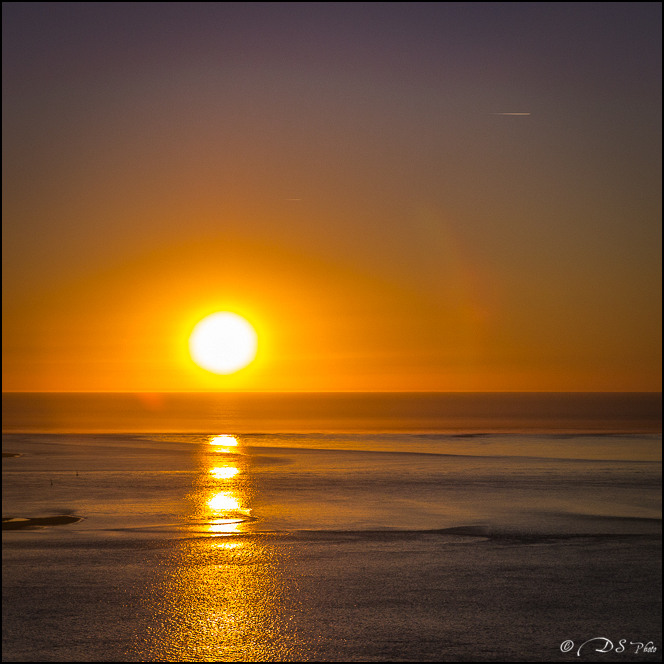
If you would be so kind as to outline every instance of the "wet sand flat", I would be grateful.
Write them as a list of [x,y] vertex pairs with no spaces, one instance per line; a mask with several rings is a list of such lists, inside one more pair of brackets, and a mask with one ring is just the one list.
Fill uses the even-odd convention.
[[23,517],[3,517],[2,522],[2,530],[15,530],[34,527],[40,527],[64,525],[75,523],[83,519],[81,517],[66,515],[56,515],[58,516],[29,518]]
[[[562,642],[572,639],[578,646],[593,637],[662,643],[657,598],[661,546],[657,538],[582,538],[534,543],[415,534],[410,537],[327,535],[323,540],[313,535],[293,541],[275,535],[217,538],[154,539],[69,542],[11,541],[5,548],[3,587],[6,661],[419,661],[580,661],[574,653],[561,653]],[[633,654],[628,661],[658,661],[649,654]],[[601,661],[586,648],[583,660]],[[57,615],[57,629],[48,628]]]

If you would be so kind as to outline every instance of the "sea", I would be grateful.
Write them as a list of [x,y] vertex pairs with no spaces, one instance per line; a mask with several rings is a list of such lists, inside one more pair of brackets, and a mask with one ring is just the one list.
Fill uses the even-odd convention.
[[561,394],[338,393],[326,394],[45,394],[3,393],[3,661],[661,661],[661,393]]

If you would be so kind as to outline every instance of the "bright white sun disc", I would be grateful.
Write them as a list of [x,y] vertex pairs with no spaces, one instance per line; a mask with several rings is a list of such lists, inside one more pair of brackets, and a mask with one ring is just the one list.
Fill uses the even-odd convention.
[[257,349],[257,336],[255,330],[245,319],[238,315],[230,312],[217,312],[206,317],[196,325],[189,339],[189,347],[192,358],[196,364],[209,371],[220,374],[230,374],[246,366],[254,359]]

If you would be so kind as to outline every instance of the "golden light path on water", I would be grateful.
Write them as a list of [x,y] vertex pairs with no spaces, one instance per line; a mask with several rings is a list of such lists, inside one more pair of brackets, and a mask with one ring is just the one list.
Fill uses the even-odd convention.
[[251,505],[255,492],[251,469],[251,459],[236,436],[211,436],[200,448],[197,473],[189,500],[192,507],[189,517],[192,524],[174,543],[174,548],[167,554],[162,573],[152,588],[150,615],[138,649],[138,661],[293,661],[307,659],[307,652],[293,627],[293,616],[298,610],[289,563],[288,545],[255,531]]
[[237,468],[230,466],[224,466],[222,467],[214,467],[209,470],[210,474],[219,479],[229,479],[233,477],[238,474],[239,470]]
[[218,435],[214,436],[211,436],[209,440],[209,445],[213,446],[216,453],[225,453],[229,454],[233,452],[231,448],[235,448],[239,445],[237,437],[229,435]]

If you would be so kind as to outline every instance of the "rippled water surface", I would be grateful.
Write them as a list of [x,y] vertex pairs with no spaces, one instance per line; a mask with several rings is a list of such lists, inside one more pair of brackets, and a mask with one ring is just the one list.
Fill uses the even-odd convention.
[[[622,661],[659,661],[661,642],[661,434],[654,433],[510,432],[243,433],[224,430],[211,433],[10,433],[3,436],[3,595],[3,660],[14,661],[581,661],[576,651],[587,640],[600,636],[614,643],[650,643],[658,651],[622,653]],[[620,654],[583,646],[583,660],[620,660]],[[562,642],[576,644],[563,653]]]

